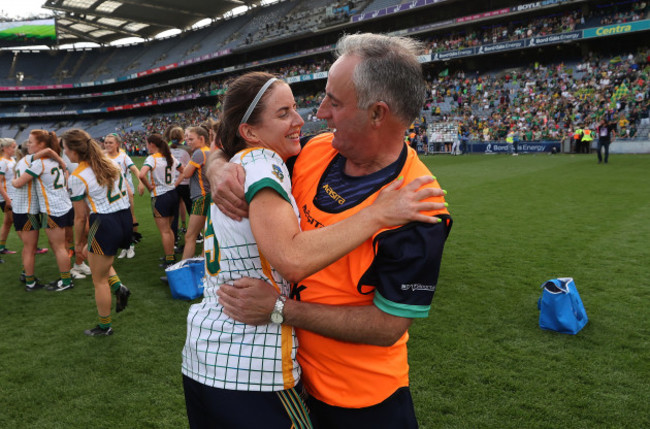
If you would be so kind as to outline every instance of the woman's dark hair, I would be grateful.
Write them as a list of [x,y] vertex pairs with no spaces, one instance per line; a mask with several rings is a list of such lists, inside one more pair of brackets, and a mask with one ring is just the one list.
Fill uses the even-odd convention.
[[147,136],[147,142],[156,146],[161,154],[163,155],[166,160],[168,166],[173,166],[173,161],[171,152],[168,145],[160,134],[155,133]]
[[[224,97],[220,125],[218,130],[217,139],[221,143],[224,153],[230,158],[243,149],[247,147],[247,143],[239,134],[238,130],[240,123],[251,103],[265,83],[275,76],[264,72],[251,72],[237,78],[229,85]],[[276,82],[274,82],[264,93],[254,109],[246,123],[253,125],[259,122],[260,114],[263,110],[266,100]]]

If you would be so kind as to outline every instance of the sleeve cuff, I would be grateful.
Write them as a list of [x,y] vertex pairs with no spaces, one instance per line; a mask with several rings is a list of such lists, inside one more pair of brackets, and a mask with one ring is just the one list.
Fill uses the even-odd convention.
[[410,318],[425,318],[429,316],[430,305],[412,305],[395,303],[386,299],[375,290],[373,302],[375,306],[386,313],[399,317]]

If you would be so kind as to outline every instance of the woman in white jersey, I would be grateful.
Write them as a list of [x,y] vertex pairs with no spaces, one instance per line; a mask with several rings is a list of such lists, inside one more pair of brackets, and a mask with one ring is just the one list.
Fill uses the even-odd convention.
[[160,134],[153,134],[147,137],[147,148],[150,154],[145,160],[139,176],[141,181],[151,194],[153,216],[160,233],[165,257],[163,267],[173,264],[175,260],[174,251],[174,237],[171,225],[175,212],[178,206],[178,195],[175,189],[174,184],[179,172],[182,172],[182,164],[171,155],[169,147]]
[[17,145],[13,139],[5,138],[0,140],[0,208],[4,215],[2,226],[0,228],[0,254],[15,254],[16,252],[6,248],[6,241],[13,222],[12,205],[12,197],[14,189],[11,183],[14,175],[13,170],[16,162],[14,158]]
[[182,175],[178,178],[176,184],[179,185],[183,179],[190,179],[190,196],[192,203],[189,222],[185,236],[185,242],[182,259],[187,259],[193,257],[195,253],[197,238],[204,227],[210,201],[209,193],[210,193],[209,183],[207,179],[205,166],[210,150],[209,128],[205,126],[197,126],[186,129],[186,141],[192,152],[191,159],[185,168]]
[[[108,135],[104,139],[104,149],[109,158],[113,160],[121,169],[121,173],[126,181],[128,195],[132,217],[134,235],[138,234],[137,230],[139,225],[136,216],[134,206],[134,194],[135,190],[131,173],[138,179],[138,191],[139,195],[143,195],[144,190],[144,186],[139,178],[139,171],[129,156],[121,147],[122,140],[118,134],[113,133]],[[132,258],[135,256],[134,243],[132,242],[128,249],[123,249],[118,256],[118,258]]]
[[[35,265],[35,253],[37,253],[37,245],[39,237],[39,232],[42,223],[39,205],[33,181],[29,181],[26,186],[19,188],[13,188],[12,208],[14,223],[14,227],[19,237],[23,243],[23,248],[21,253],[23,266],[23,271],[21,275],[21,280],[26,283],[25,291],[34,291],[44,287],[36,277],[34,273]],[[28,154],[28,145],[23,143],[21,151],[18,153],[19,157],[15,164],[13,174],[14,178],[18,178],[25,173],[31,163],[33,155]]]
[[278,323],[252,326],[237,322],[225,315],[216,294],[220,284],[230,283],[243,276],[259,278],[270,282],[286,297],[289,292],[289,281],[297,281],[337,260],[369,238],[380,228],[415,220],[432,223],[436,221],[419,214],[418,210],[431,209],[431,203],[419,203],[427,191],[416,196],[415,190],[428,179],[419,179],[397,192],[401,179],[388,186],[373,205],[335,225],[306,232],[300,232],[297,206],[291,194],[291,179],[284,161],[300,152],[300,129],[304,122],[297,112],[292,92],[287,84],[266,73],[256,72],[241,76],[231,83],[224,99],[219,136],[225,155],[245,169],[245,191],[250,217],[236,222],[222,214],[215,204],[211,204],[205,231],[206,284],[203,301],[190,307],[187,322],[187,336],[183,354],[182,370],[188,417],[191,427],[245,427],[308,428],[312,427],[299,389],[300,368],[296,360],[297,345],[292,327]]
[[[50,158],[33,159],[23,175],[13,180],[14,187],[21,188],[33,180],[38,198],[41,213],[47,217],[46,233],[55,255],[60,274],[60,278],[51,283],[46,289],[52,291],[63,291],[73,287],[70,271],[71,265],[70,257],[66,248],[66,242],[65,227],[72,226],[74,222],[74,215],[66,184],[66,178],[65,169],[60,164],[65,165],[62,160],[56,161]],[[51,149],[54,154],[61,154],[59,141],[55,133],[37,129],[30,132],[28,147],[30,155],[45,149]]]
[[82,232],[89,221],[88,247],[83,250],[87,252],[95,291],[95,298],[99,319],[97,326],[84,332],[87,336],[105,336],[113,334],[111,314],[112,300],[111,292],[116,294],[116,312],[120,312],[126,307],[130,293],[129,289],[122,285],[113,267],[114,259],[118,249],[127,247],[131,241],[133,226],[125,180],[118,166],[105,155],[99,145],[85,131],[78,129],[70,129],[61,136],[66,154],[72,162],[80,163],[69,179],[70,194],[75,208],[74,226],[76,234]]

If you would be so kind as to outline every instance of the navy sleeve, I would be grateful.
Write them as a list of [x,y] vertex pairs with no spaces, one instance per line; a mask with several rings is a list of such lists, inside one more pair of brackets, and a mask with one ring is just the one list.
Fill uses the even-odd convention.
[[362,277],[357,288],[360,293],[374,293],[374,304],[384,312],[400,317],[415,318],[427,317],[436,288],[444,246],[446,240],[452,225],[452,219],[448,216],[439,216],[443,221],[437,224],[412,223],[397,229],[383,232],[377,236],[374,243],[376,256],[370,267]]

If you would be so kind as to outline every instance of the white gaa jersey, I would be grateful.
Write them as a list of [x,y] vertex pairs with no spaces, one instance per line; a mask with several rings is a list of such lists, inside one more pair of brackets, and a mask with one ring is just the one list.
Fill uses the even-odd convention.
[[158,196],[175,189],[174,185],[175,181],[179,174],[178,169],[180,165],[179,161],[172,156],[173,166],[168,166],[165,157],[159,153],[148,156],[142,166],[148,166],[150,169],[149,173],[151,183],[153,187],[152,196]]
[[62,216],[68,213],[72,208],[72,204],[67,189],[64,171],[57,162],[49,158],[33,160],[25,172],[33,176],[38,197],[41,213],[45,213],[50,216]]
[[[20,188],[14,188],[14,195],[12,201],[12,212],[19,214],[39,214],[40,210],[39,203],[36,190],[35,191],[36,183],[33,179],[24,186]],[[14,173],[15,177],[19,177],[23,174],[25,174],[32,161],[32,155],[27,155],[17,161],[14,167]]]
[[[288,297],[290,284],[274,270],[259,251],[248,220],[235,221],[223,215],[213,203],[208,214],[204,235],[204,247],[206,271],[204,297],[201,303],[191,305],[187,320],[187,337],[183,352],[182,374],[202,384],[223,389],[247,391],[276,391],[294,387],[301,374],[299,365],[296,360],[297,340],[291,327],[271,323],[259,326],[250,326],[233,320],[223,313],[216,294],[220,284],[230,283],[241,277],[259,278],[271,283]],[[284,162],[278,155],[267,149],[256,148],[239,152],[231,161],[242,165],[246,172],[245,191],[249,203],[257,191],[269,187],[275,190],[292,205],[297,217],[298,211],[295,201],[291,195],[291,180]]]
[[106,154],[108,158],[114,161],[120,168],[122,174],[126,180],[131,190],[134,190],[132,178],[130,172],[130,167],[134,165],[133,161],[125,151],[119,148],[117,155],[113,156]]
[[73,201],[79,201],[85,199],[89,208],[91,213],[98,213],[102,214],[113,213],[130,207],[125,181],[123,176],[120,174],[117,180],[115,180],[111,189],[99,184],[93,171],[90,167],[87,162],[81,162],[77,168],[69,178],[69,184],[71,199]]
[[[185,167],[189,163],[190,159],[190,155],[188,151],[180,147],[175,148],[170,148],[173,157],[179,160],[180,163]],[[191,179],[188,178],[181,180],[180,185],[189,185]]]
[[[2,175],[4,179],[3,183],[1,185],[7,193],[10,199],[14,199],[15,188],[10,184],[14,178],[14,169],[16,162],[13,158],[4,158],[4,157],[0,159],[0,175]],[[0,193],[0,202],[5,201]]]

